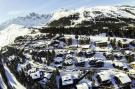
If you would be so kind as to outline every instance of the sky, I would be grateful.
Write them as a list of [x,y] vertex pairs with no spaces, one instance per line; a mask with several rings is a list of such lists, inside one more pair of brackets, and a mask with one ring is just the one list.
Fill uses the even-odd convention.
[[135,0],[0,0],[0,23],[5,22],[3,21],[9,20],[16,17],[20,16],[24,16],[28,14],[29,13],[34,12],[43,14],[48,13],[54,12],[54,11],[59,9],[62,8],[69,9],[73,9],[85,6],[89,7],[98,6],[105,6],[114,5],[112,6],[121,5],[130,5],[134,6],[135,4]]

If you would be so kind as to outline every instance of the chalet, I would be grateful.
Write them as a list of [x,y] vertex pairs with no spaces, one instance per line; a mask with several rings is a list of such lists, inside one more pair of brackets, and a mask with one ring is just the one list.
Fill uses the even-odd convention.
[[84,50],[80,50],[77,54],[79,56],[84,56],[85,55],[85,51]]
[[49,80],[50,79],[52,74],[50,73],[44,72],[44,78],[48,79]]
[[124,87],[121,89],[130,89],[131,81],[131,80],[127,74],[120,72],[122,73],[115,74],[114,79],[115,80],[116,84],[119,84],[117,85]]
[[66,66],[70,66],[73,65],[73,59],[71,58],[66,58],[64,61],[64,65]]
[[135,60],[133,63],[132,61],[129,65],[134,69],[135,69]]
[[89,44],[90,42],[90,38],[86,36],[83,36],[79,37],[79,44],[82,45]]
[[109,29],[109,27],[103,27],[103,29]]
[[106,58],[108,60],[113,60],[114,59],[112,53],[110,52],[104,52],[103,54]]
[[104,71],[97,73],[97,76],[96,77],[98,81],[101,85],[107,85],[105,84],[110,85],[111,83],[111,77],[110,73],[107,72],[109,71]]
[[97,52],[111,52],[112,50],[112,48],[106,47],[95,47],[95,49],[93,49]]
[[124,53],[124,55],[128,56],[126,55],[130,55],[135,54],[133,52],[129,50],[125,50]]
[[135,40],[134,40],[129,43],[133,46],[135,46]]
[[61,57],[56,57],[55,59],[54,57],[54,62],[55,64],[59,64],[63,62],[63,58]]
[[103,67],[104,66],[104,62],[101,60],[90,59],[89,61],[89,65],[92,67]]
[[117,61],[113,61],[113,67],[121,70],[128,70],[128,65],[127,67],[126,63],[124,63]]
[[104,62],[101,60],[97,60],[96,63],[96,67],[103,67],[104,66]]
[[86,58],[89,58],[94,56],[95,55],[95,51],[90,50],[86,50],[85,54]]
[[64,61],[62,57],[57,57],[53,59],[55,60],[54,61],[55,67],[61,68],[62,66],[63,61]]
[[70,54],[66,54],[65,59],[74,59],[74,56]]
[[80,45],[82,49],[82,50],[86,50],[90,48],[90,45]]
[[75,54],[75,51],[73,50],[68,50],[68,52],[66,53],[73,55]]
[[63,57],[65,55],[62,53],[58,53],[57,52],[56,57]]
[[78,57],[76,60],[76,66],[80,66],[84,67],[85,65],[85,58],[81,57]]
[[122,44],[122,48],[129,48],[129,46],[130,42],[125,39],[124,38],[121,42]]
[[45,87],[45,85],[51,77],[51,73],[44,73],[44,76],[43,77],[39,82],[44,89]]
[[59,45],[60,41],[58,40],[53,40],[50,45],[53,46],[57,47]]
[[71,74],[67,74],[67,75],[62,76],[62,86],[66,86],[73,85],[74,82],[73,81],[72,75]]
[[96,41],[95,43],[96,47],[107,47],[108,45],[108,41]]
[[28,74],[33,80],[37,80],[42,78],[43,76],[43,72],[38,70],[39,71],[30,71],[29,69]]
[[60,73],[60,81],[61,89],[71,89],[73,86],[74,85],[76,84],[76,80],[77,82],[81,73],[80,71],[76,70],[69,70],[65,69],[67,70],[61,70]]
[[135,70],[133,69],[129,69],[127,73],[129,77],[133,80],[135,80]]
[[94,56],[92,57],[96,60],[106,60],[106,58],[103,54],[102,52],[96,52]]
[[89,87],[87,83],[81,83],[83,84],[78,84],[76,85],[76,89],[89,89]]
[[78,46],[79,45],[71,45],[70,44],[69,49],[76,50]]
[[121,60],[124,56],[121,52],[117,51],[116,51],[112,53],[114,54],[113,55],[116,59]]

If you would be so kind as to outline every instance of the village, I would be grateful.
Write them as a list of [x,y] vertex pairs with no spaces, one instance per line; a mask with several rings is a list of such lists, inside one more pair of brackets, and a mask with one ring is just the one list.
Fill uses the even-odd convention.
[[[76,35],[59,34],[41,33],[39,34],[35,33],[37,34],[32,34],[22,37],[20,37],[16,38],[15,42],[8,47],[3,48],[3,50],[8,50],[9,53],[9,48],[10,49],[15,50],[19,50],[18,54],[10,53],[7,57],[5,62],[8,66],[18,77],[19,81],[24,83],[25,86],[32,89],[36,86],[45,89],[134,89],[135,87],[135,40],[133,39],[114,37],[106,37],[105,34],[101,34],[96,36]],[[15,65],[10,65],[10,64],[14,64]]]

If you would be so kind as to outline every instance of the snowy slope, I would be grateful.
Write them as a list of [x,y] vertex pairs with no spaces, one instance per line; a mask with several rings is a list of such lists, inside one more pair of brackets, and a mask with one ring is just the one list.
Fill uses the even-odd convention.
[[49,22],[50,18],[51,20],[51,15],[50,14],[44,15],[42,13],[42,15],[34,13],[30,13],[30,14],[24,17],[19,17],[8,21],[0,25],[0,30],[2,30],[9,26],[9,25],[14,24],[22,25],[26,27],[33,27],[37,26],[44,25]]
[[0,32],[0,47],[7,45],[11,43],[15,40],[16,37],[25,35],[31,32],[32,31],[27,28],[22,27],[24,26],[18,25],[13,24],[9,26],[5,29],[1,31]]
[[51,19],[51,21],[58,20],[61,18],[67,17],[71,15],[73,15],[77,13],[79,14],[79,19],[72,20],[72,21],[74,24],[75,25],[81,23],[83,21],[95,21],[95,18],[105,18],[107,17],[114,18],[118,19],[118,17],[121,18],[130,18],[135,19],[135,7],[132,7],[128,6],[130,7],[124,6],[98,6],[94,7],[82,7],[78,9],[70,10],[59,10],[55,12],[54,13]]
[[24,86],[19,83],[15,77],[10,71],[6,65],[4,66],[5,72],[5,73],[7,77],[9,84],[15,89],[19,89],[17,88],[22,89],[26,89]]
[[7,87],[2,78],[1,73],[0,76],[0,88],[5,89],[7,89]]

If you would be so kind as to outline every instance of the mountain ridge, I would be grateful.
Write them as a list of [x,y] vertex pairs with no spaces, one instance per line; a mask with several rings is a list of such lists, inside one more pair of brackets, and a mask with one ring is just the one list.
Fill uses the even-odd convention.
[[39,14],[32,12],[33,13],[28,13],[30,14],[22,17],[18,17],[7,21],[1,24],[0,25],[0,30],[2,30],[11,25],[12,24],[22,25],[28,28],[33,27],[40,26],[44,25],[49,22],[49,21],[52,16],[51,14]]

